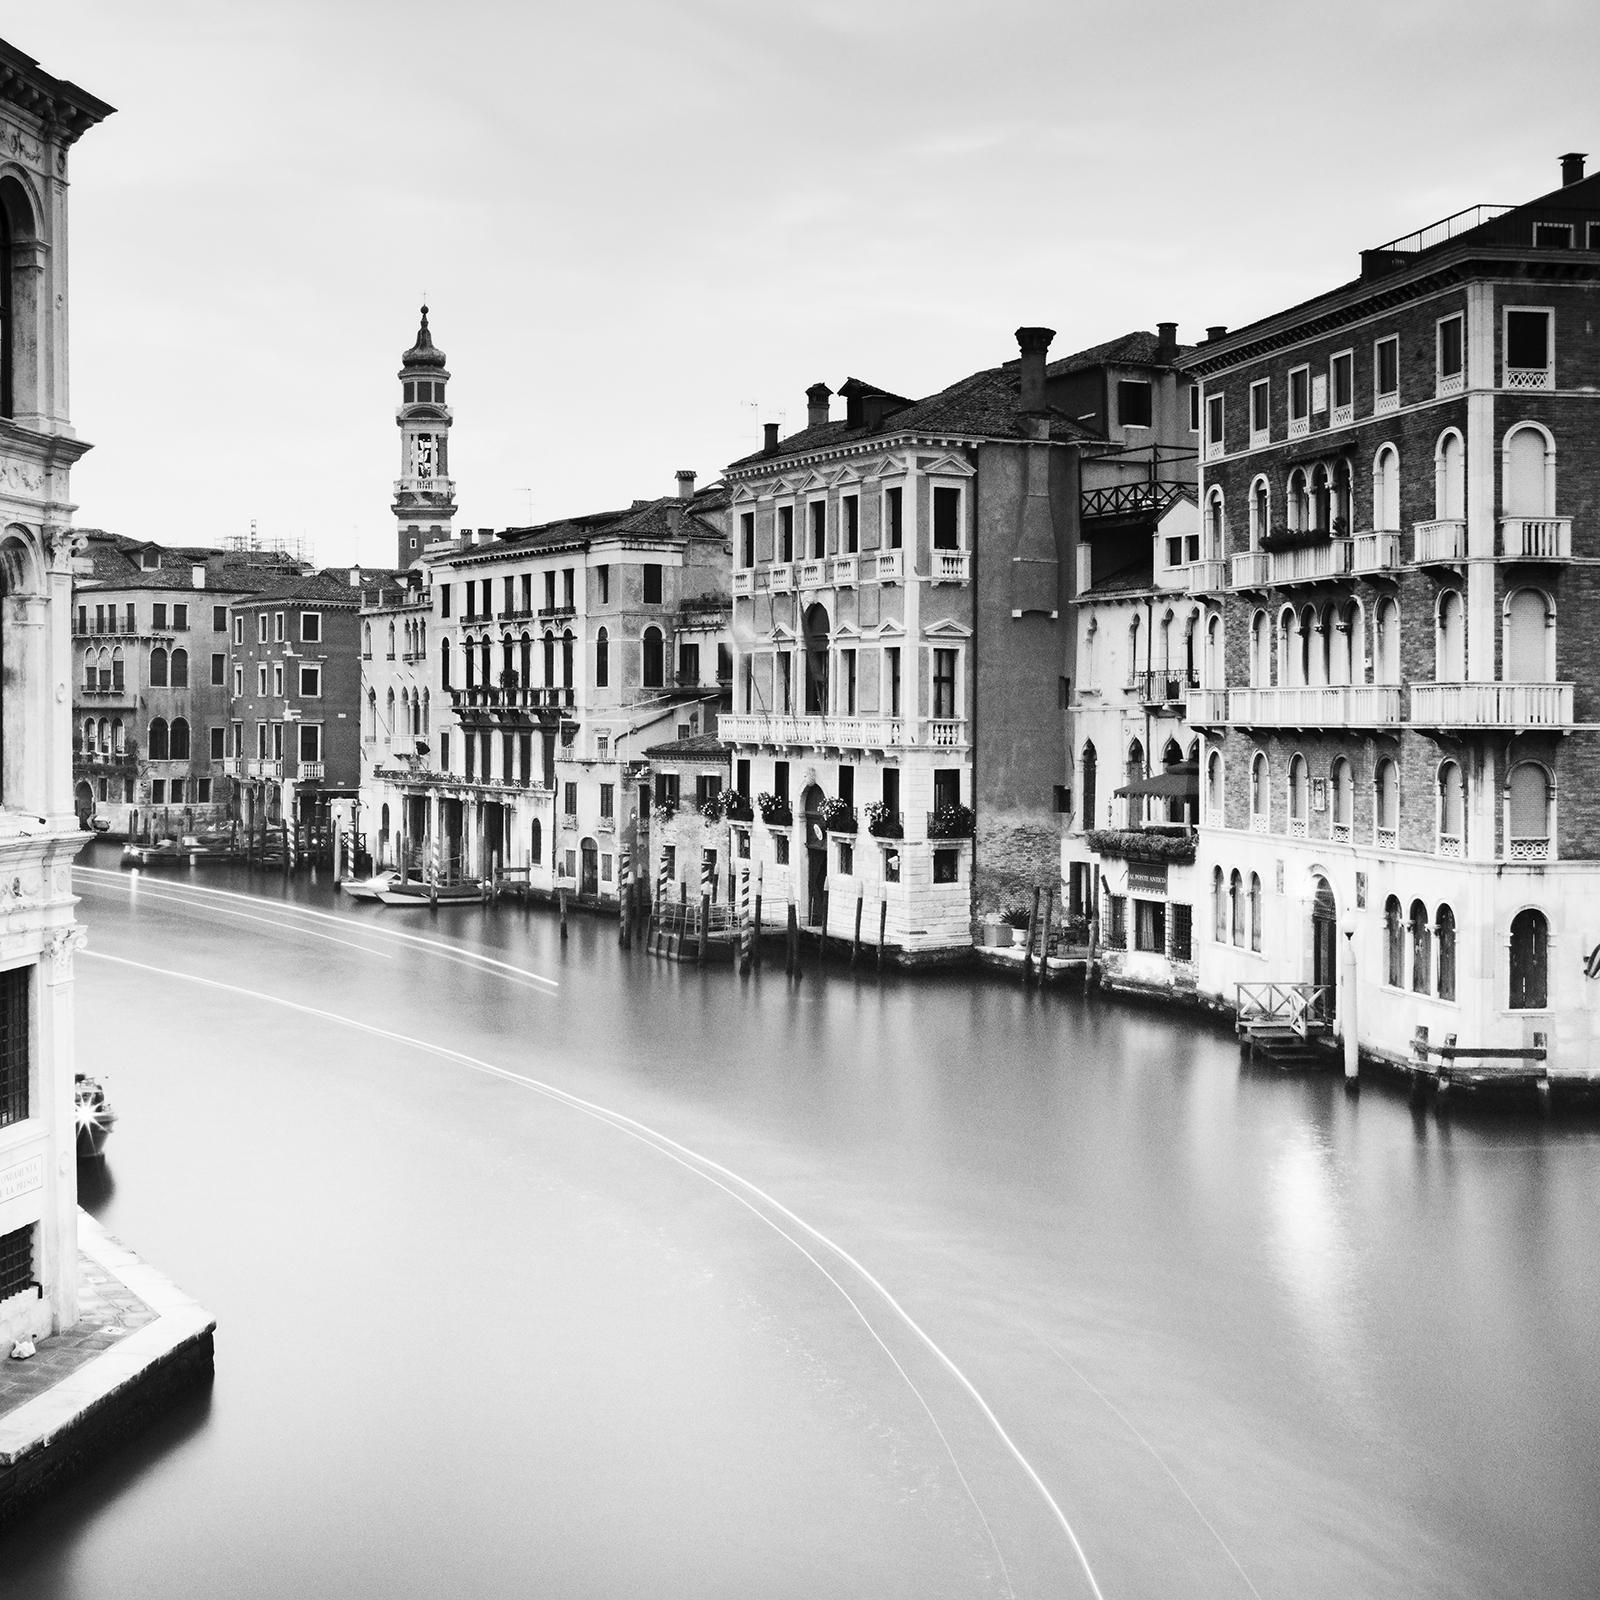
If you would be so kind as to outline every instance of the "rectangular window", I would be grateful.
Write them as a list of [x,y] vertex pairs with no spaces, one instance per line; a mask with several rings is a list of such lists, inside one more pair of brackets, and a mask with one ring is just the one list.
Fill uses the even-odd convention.
[[1310,404],[1310,367],[1302,366],[1291,371],[1288,375],[1288,434],[1291,438],[1303,435],[1309,430]]
[[643,603],[661,605],[663,594],[663,566],[657,563],[645,563],[642,569],[643,579]]
[[852,841],[840,840],[837,845],[838,857],[838,872],[843,875],[853,875],[853,856],[854,846]]
[[[131,602],[126,605],[125,612],[125,632],[130,633],[137,633],[136,614],[136,606]],[[114,628],[115,620],[115,604],[111,608],[111,617]]]
[[887,713],[891,718],[899,718],[901,714],[901,647],[886,647],[884,654],[885,669],[887,680],[885,697]]
[[576,816],[578,811],[578,786],[576,782],[568,781],[564,785],[564,814],[571,816]]
[[790,765],[788,761],[775,761],[773,772],[773,793],[776,798],[785,800],[789,797]]
[[780,832],[772,835],[775,863],[781,865],[788,865],[790,858],[789,848],[790,842],[788,833]]
[[859,548],[859,497],[854,494],[842,496],[841,505],[843,524],[843,549],[846,554],[856,554]]
[[22,965],[0,973],[0,1127],[27,1120],[29,1114],[31,1053],[30,982],[31,967]]
[[702,807],[709,801],[721,793],[723,785],[721,776],[717,774],[699,774],[696,779],[696,805]]
[[167,803],[166,780],[161,778],[152,778],[150,782],[152,803],[160,805]]
[[1574,242],[1574,230],[1571,224],[1536,221],[1533,225],[1533,244],[1537,248],[1572,249]]
[[1252,383],[1250,387],[1250,430],[1252,447],[1257,447],[1270,441],[1270,380],[1264,379]]
[[615,785],[611,783],[602,783],[599,788],[599,816],[608,819],[614,817],[614,803]]
[[304,697],[320,697],[322,692],[321,685],[321,665],[308,665],[302,664],[299,673],[299,694]]
[[236,665],[234,669],[233,692],[236,697],[242,697],[244,690],[243,686],[244,670],[242,666]]
[[959,548],[959,517],[961,493],[959,489],[952,487],[935,487],[933,494],[933,545],[935,549],[955,550]]
[[610,602],[609,564],[601,564],[596,567],[598,602],[603,605]]
[[1440,320],[1437,325],[1437,394],[1458,393],[1464,386],[1464,317],[1460,314]]
[[839,697],[839,713],[852,718],[857,715],[857,650],[847,647],[839,652],[840,672]]
[[210,759],[217,761],[225,758],[225,730],[221,725],[209,728],[209,751]]
[[1161,954],[1166,953],[1166,906],[1164,902],[1139,899],[1134,902],[1135,914],[1135,948],[1140,951]]
[[1200,385],[1196,384],[1191,384],[1188,389],[1188,402],[1189,428],[1191,432],[1199,432],[1201,409],[1200,405],[1201,397]]
[[211,685],[216,686],[225,686],[226,682],[227,656],[222,653],[212,653],[211,658]]
[[284,665],[281,661],[273,664],[273,686],[272,693],[275,698],[284,698],[285,688]]
[[314,723],[301,723],[299,729],[299,760],[304,761],[320,761],[322,757],[322,725]]
[[1171,907],[1171,960],[1188,962],[1193,959],[1192,905],[1175,903]]
[[195,794],[196,802],[202,804],[210,804],[212,799],[212,780],[208,777],[203,777],[195,780]]
[[1399,404],[1399,336],[1392,336],[1376,342],[1374,348],[1374,412],[1381,413],[1396,410]]
[[743,758],[736,762],[735,773],[735,786],[738,792],[747,798],[750,796],[751,773],[751,764],[749,759]]
[[815,560],[821,560],[826,554],[826,501],[818,500],[808,503],[808,513],[810,524],[810,557]]
[[236,721],[231,724],[231,740],[232,752],[235,757],[242,758],[245,753],[243,738],[243,722]]
[[320,613],[312,612],[301,613],[300,624],[300,637],[303,642],[321,642],[322,638],[321,619]]
[[152,603],[152,630],[157,631],[164,631],[167,627],[167,603]]
[[544,609],[548,611],[554,611],[556,607],[556,574],[553,569],[547,571],[543,574],[544,582]]
[[213,617],[212,630],[219,633],[227,633],[227,610],[226,606],[219,605],[213,607]]
[[933,852],[933,883],[938,884],[947,884],[959,882],[959,866],[960,852],[954,849],[936,848]]
[[740,541],[739,566],[746,568],[754,567],[755,514],[751,512],[741,513],[740,524]]
[[[88,634],[88,609],[86,605],[79,605],[78,610],[78,618],[77,633],[82,634]],[[98,605],[96,609],[96,632],[104,631],[105,615],[104,605]]]
[[189,606],[185,603],[173,603],[173,627],[175,631],[187,631],[189,626],[188,615]]
[[900,879],[900,852],[898,847],[885,847],[883,851],[883,874],[885,882],[898,883]]
[[258,695],[265,697],[268,692],[268,667],[266,663],[258,663]]
[[[568,609],[575,609],[575,569],[571,568],[562,569],[562,605]],[[509,604],[509,588],[507,598]]]
[[698,686],[700,679],[699,644],[686,642],[679,645],[678,681],[680,686]]
[[507,574],[503,578],[503,612],[509,616],[515,609],[515,576]]
[[956,710],[956,672],[957,652],[953,649],[934,649],[933,654],[933,683],[932,716],[936,719],[954,719],[958,714]]
[[1149,428],[1152,424],[1152,386],[1148,381],[1132,380],[1120,380],[1116,387],[1117,414],[1120,426]]
[[1123,950],[1127,948],[1126,906],[1126,896],[1110,895],[1108,899],[1109,914],[1108,945],[1111,949]]
[[1220,456],[1224,449],[1224,425],[1225,419],[1224,398],[1221,394],[1207,397],[1206,406],[1206,447],[1208,457]]
[[268,642],[269,620],[268,614],[263,611],[257,614],[257,635],[259,644]]
[[1552,315],[1548,310],[1515,309],[1505,312],[1504,349],[1504,386],[1513,389],[1545,389],[1553,387],[1553,371],[1551,327]]
[[1330,361],[1329,382],[1331,393],[1331,426],[1344,426],[1353,420],[1353,353],[1347,351],[1334,355]]
[[273,618],[273,637],[275,642],[282,642],[286,639],[285,612],[276,612]]
[[257,759],[265,759],[268,753],[268,728],[266,722],[260,720],[257,724]]
[[787,563],[793,561],[793,507],[784,506],[777,509],[777,547],[775,559],[780,563]]
[[450,618],[452,614],[451,584],[447,583],[441,583],[438,589],[441,618]]
[[837,786],[838,797],[849,806],[854,807],[854,788],[855,770],[853,766],[848,764],[842,764],[838,769]]
[[903,490],[897,486],[885,491],[885,547],[889,549],[901,549],[903,542]]
[[779,652],[775,658],[777,675],[775,690],[776,708],[778,715],[792,715],[792,657],[786,652]]
[[449,773],[451,769],[451,736],[448,730],[440,733],[438,737],[439,753],[439,770],[444,773]]

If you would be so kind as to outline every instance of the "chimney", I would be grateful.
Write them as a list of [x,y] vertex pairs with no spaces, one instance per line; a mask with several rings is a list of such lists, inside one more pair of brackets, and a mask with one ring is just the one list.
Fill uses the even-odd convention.
[[349,583],[350,587],[359,589],[361,585],[362,573],[359,565],[353,565],[349,571]]
[[806,392],[808,405],[807,412],[807,427],[814,427],[827,424],[829,420],[829,402],[832,392],[826,384],[819,382],[809,387]]
[[1228,330],[1226,325],[1208,325],[1207,330],[1207,342],[1216,342],[1226,337]]
[[775,422],[764,423],[764,435],[763,454],[772,454],[777,451],[779,439],[779,424]]
[[191,584],[194,589],[204,589],[206,585],[207,570],[204,564],[197,563],[191,566]]
[[678,499],[685,502],[692,500],[694,495],[696,475],[695,471],[691,469],[679,469],[675,474],[677,486]]
[[1563,187],[1570,186],[1579,182],[1584,178],[1586,154],[1573,152],[1560,157]]
[[1157,363],[1168,364],[1176,357],[1178,346],[1177,323],[1173,321],[1165,321],[1157,323],[1158,341],[1154,358]]
[[1023,327],[1015,331],[1020,353],[1020,385],[1019,408],[1023,413],[1037,413],[1045,410],[1045,364],[1047,351],[1054,336],[1054,330],[1040,327]]

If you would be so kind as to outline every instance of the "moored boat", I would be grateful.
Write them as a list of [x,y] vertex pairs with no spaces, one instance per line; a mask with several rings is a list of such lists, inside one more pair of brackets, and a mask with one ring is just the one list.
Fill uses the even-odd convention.
[[366,900],[379,900],[382,891],[400,885],[400,875],[391,869],[363,878],[347,878],[338,885],[344,893],[355,899]]
[[103,1155],[105,1143],[117,1119],[116,1114],[107,1101],[103,1087],[97,1079],[79,1072],[75,1077],[75,1108],[77,1156],[81,1159],[98,1157]]
[[483,898],[482,886],[478,882],[467,881],[438,885],[412,880],[379,891],[377,898],[385,904],[407,906],[476,902]]

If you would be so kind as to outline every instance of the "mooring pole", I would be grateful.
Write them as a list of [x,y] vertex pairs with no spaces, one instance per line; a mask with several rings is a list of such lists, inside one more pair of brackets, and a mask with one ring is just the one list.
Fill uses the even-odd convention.
[[1054,902],[1054,888],[1052,887],[1046,894],[1041,934],[1041,941],[1038,971],[1038,982],[1041,989],[1044,987],[1049,967],[1049,949],[1050,931]]
[[631,948],[630,904],[631,892],[631,851],[625,847],[620,853],[619,872],[619,944],[624,948]]
[[1023,965],[1024,979],[1031,975],[1032,970],[1034,946],[1039,918],[1040,900],[1041,890],[1036,886],[1033,891],[1032,906],[1027,928],[1027,933]]
[[829,913],[829,890],[824,885],[821,898],[821,921],[819,929],[819,939],[817,968],[819,979],[823,973]]
[[567,896],[567,891],[563,888],[558,891],[559,919],[559,937],[564,942],[568,937]]
[[754,924],[751,957],[752,966],[758,971],[761,964],[761,940],[763,916],[763,880],[764,864],[758,863],[755,870],[754,909]]

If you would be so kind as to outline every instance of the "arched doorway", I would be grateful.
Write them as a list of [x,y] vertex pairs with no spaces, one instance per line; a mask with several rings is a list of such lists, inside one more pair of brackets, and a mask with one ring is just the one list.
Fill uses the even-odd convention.
[[1333,891],[1325,878],[1318,876],[1315,880],[1315,891],[1312,907],[1312,983],[1323,990],[1318,998],[1316,1014],[1320,1020],[1331,1023],[1337,1015],[1337,965],[1338,915]]
[[807,860],[806,912],[808,925],[820,925],[823,917],[823,901],[827,877],[827,842],[820,812],[824,796],[820,788],[813,783],[804,790],[801,801],[804,819]]
[[75,786],[75,809],[80,826],[87,828],[94,813],[95,805],[93,791],[90,784],[85,780],[79,780]]
[[830,621],[827,610],[818,603],[807,608],[803,618],[803,641],[806,677],[805,688],[805,714],[824,716],[829,713],[829,665]]
[[592,837],[584,837],[580,845],[580,872],[579,891],[580,895],[597,896],[599,891],[598,864],[598,845]]

